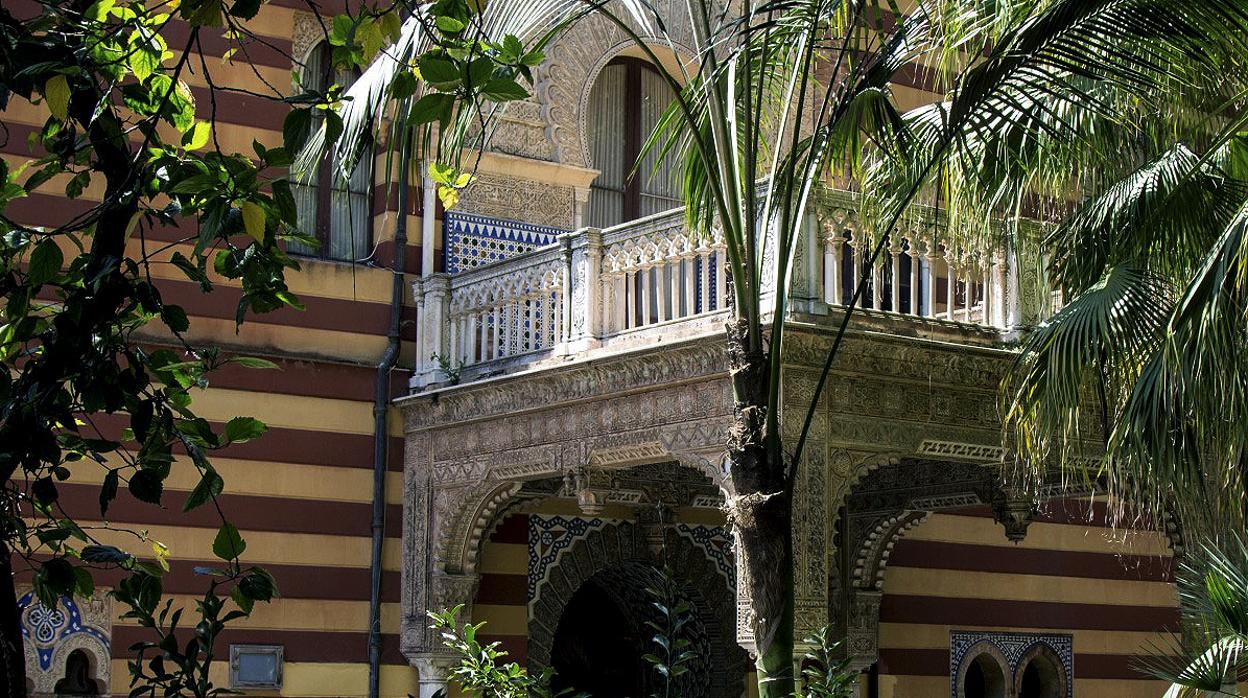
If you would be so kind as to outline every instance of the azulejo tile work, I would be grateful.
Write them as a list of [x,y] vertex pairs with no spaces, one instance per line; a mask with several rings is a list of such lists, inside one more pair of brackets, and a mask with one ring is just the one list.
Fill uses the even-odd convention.
[[462,212],[449,211],[445,214],[444,229],[446,240],[446,270],[450,273],[457,273],[512,257],[555,243],[557,236],[565,231],[556,227],[544,226]]
[[540,583],[546,578],[549,569],[558,559],[561,553],[566,550],[577,540],[584,537],[590,530],[603,527],[604,521],[599,518],[588,519],[577,517],[532,515],[528,517],[529,533],[529,556],[527,586],[530,604],[536,600]]
[[735,568],[733,552],[733,539],[730,531],[727,527],[719,526],[692,525],[680,522],[676,527],[677,534],[688,539],[710,559],[728,582],[735,587]]
[[1061,684],[1064,689],[1060,694],[1066,698],[1074,698],[1074,662],[1073,639],[1071,635],[994,632],[963,632],[955,631],[950,634],[950,653],[951,698],[959,698],[959,683],[963,674],[963,667],[973,649],[993,649],[1005,663],[1006,679],[1011,685],[1018,683],[1018,675],[1025,670],[1027,662],[1037,650],[1047,650],[1046,654],[1057,659],[1063,674]]
[[69,655],[76,650],[83,650],[90,656],[95,680],[107,687],[110,673],[111,647],[110,633],[111,604],[104,594],[98,594],[95,599],[79,602],[67,597],[60,597],[55,606],[49,608],[34,597],[33,592],[27,592],[19,598],[18,603],[23,638],[27,656],[27,667],[36,669],[29,678],[33,683],[33,695],[53,695],[57,681],[65,676],[65,666]]

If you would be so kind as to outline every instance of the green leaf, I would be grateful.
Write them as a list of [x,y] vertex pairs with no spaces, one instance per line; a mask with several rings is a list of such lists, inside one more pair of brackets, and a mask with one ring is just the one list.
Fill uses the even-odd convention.
[[409,118],[409,123],[416,125],[437,121],[444,123],[449,122],[455,103],[454,95],[441,93],[431,93],[424,96],[413,105]]
[[57,74],[46,81],[43,92],[50,110],[55,117],[62,120],[66,119],[68,115],[68,108],[71,94],[66,76],[62,74]]
[[288,113],[284,120],[283,127],[283,137],[284,145],[289,151],[294,152],[300,150],[310,137],[313,119],[311,109],[294,109]]
[[242,356],[238,357],[233,357],[230,361],[251,369],[279,369],[278,365],[271,361],[255,357]]
[[58,245],[52,238],[45,238],[35,248],[31,256],[28,269],[28,283],[33,286],[39,286],[54,278],[60,271],[64,260],[63,255]]
[[267,431],[267,426],[260,420],[250,417],[236,417],[229,420],[225,426],[222,435],[225,442],[234,443],[244,443],[258,438]]
[[426,55],[420,59],[419,66],[422,77],[428,82],[435,85],[457,84],[460,80],[460,72],[457,66],[451,61]]
[[85,599],[89,599],[93,597],[94,589],[93,579],[90,570],[84,567],[74,567],[73,572],[75,580],[75,596]]
[[187,151],[193,151],[201,149],[207,145],[211,135],[212,127],[210,122],[206,121],[197,121],[190,131],[183,136],[182,142]]
[[226,521],[220,528],[213,542],[213,553],[219,558],[226,561],[231,561],[239,557],[247,547],[245,542],[234,525]]
[[131,494],[138,500],[154,504],[159,504],[163,493],[163,477],[156,470],[140,470],[131,476],[128,485]]
[[99,497],[101,518],[105,517],[110,503],[116,498],[119,485],[119,475],[117,469],[110,469],[104,478]]
[[435,20],[435,26],[445,34],[458,34],[464,30],[466,26],[463,21],[447,16],[438,16]]
[[189,320],[184,309],[177,305],[164,305],[161,310],[161,318],[171,330],[178,333],[185,332],[189,327]]
[[203,473],[200,481],[188,497],[183,506],[183,512],[188,512],[206,503],[222,492],[224,483],[219,474],[212,470],[208,470]]
[[251,201],[242,203],[241,210],[245,228],[247,234],[258,242],[263,242],[265,231],[266,213],[263,207]]
[[390,94],[393,99],[405,99],[415,94],[418,86],[418,82],[411,71],[404,70],[396,73],[390,84]]
[[230,10],[230,14],[234,16],[245,20],[254,18],[258,12],[261,4],[260,0],[236,0]]
[[524,47],[519,38],[514,35],[509,34],[504,37],[502,44],[502,48],[505,56],[512,60],[517,60],[524,54]]
[[501,78],[488,81],[482,89],[482,94],[487,98],[496,102],[505,102],[526,99],[530,93],[523,87],[513,80],[505,78]]

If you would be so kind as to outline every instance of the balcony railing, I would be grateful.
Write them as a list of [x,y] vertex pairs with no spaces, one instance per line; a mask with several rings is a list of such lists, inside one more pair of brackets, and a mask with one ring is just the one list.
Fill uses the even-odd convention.
[[[562,357],[610,346],[630,346],[658,339],[669,331],[694,331],[727,309],[725,247],[720,236],[699,236],[685,228],[682,211],[674,210],[603,230],[589,228],[559,235],[556,243],[454,275],[434,274],[414,282],[420,327],[414,388],[441,381],[479,378],[547,358]],[[837,192],[822,204],[819,225],[810,225],[795,262],[790,293],[792,311],[819,313],[847,303],[859,282],[866,277],[866,291],[859,305],[871,314],[920,318],[923,322],[1001,331],[1019,324],[1018,275],[1003,250],[958,250],[941,240],[930,216],[916,218],[895,235],[875,265],[866,264],[875,243],[858,222],[852,194]]]

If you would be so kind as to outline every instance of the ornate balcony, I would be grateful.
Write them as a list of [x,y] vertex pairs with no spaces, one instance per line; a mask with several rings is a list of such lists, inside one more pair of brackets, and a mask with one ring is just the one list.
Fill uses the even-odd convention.
[[[721,332],[728,302],[723,240],[696,235],[686,228],[679,208],[604,230],[588,228],[562,233],[545,229],[552,242],[453,274],[434,274],[414,282],[420,326],[417,362],[411,385],[416,392],[436,384],[470,382],[493,376]],[[1040,278],[1019,273],[1019,252],[1000,249],[959,249],[941,238],[938,214],[923,210],[905,221],[876,265],[864,264],[875,244],[860,222],[853,193],[833,191],[821,200],[798,249],[791,281],[789,319],[819,325],[838,315],[864,274],[868,277],[867,293],[860,303],[861,322],[873,330],[981,344],[1007,342],[1017,326],[1036,321],[1052,303],[1040,297]]]

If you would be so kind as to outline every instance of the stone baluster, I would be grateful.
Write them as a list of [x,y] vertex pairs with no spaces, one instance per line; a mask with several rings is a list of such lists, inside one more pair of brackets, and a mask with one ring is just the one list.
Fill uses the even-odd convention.
[[655,303],[655,307],[654,322],[661,322],[665,319],[666,309],[666,300],[668,285],[667,281],[664,276],[664,271],[666,267],[666,263],[659,263],[654,266],[654,283],[653,288]]
[[994,305],[991,323],[994,327],[1007,328],[1006,277],[1006,264],[1002,251],[998,249],[992,255],[992,282]]
[[945,261],[947,282],[946,287],[946,319],[952,322],[955,318],[956,288],[956,279],[955,262],[953,254],[946,248],[944,256]]
[[600,330],[603,335],[611,334],[615,330],[614,319],[615,305],[617,301],[614,291],[616,278],[613,273],[607,272],[601,277],[602,295],[601,322]]
[[630,270],[624,274],[625,284],[625,290],[627,299],[624,323],[621,327],[622,330],[629,329],[636,326],[637,298],[637,290],[638,284],[636,280],[636,271]]
[[984,325],[993,325],[991,307],[996,301],[991,289],[992,257],[986,253],[982,258],[981,273],[982,271],[982,286],[983,292],[982,297],[980,323]]
[[843,237],[839,229],[835,228],[834,224],[825,229],[824,246],[824,272],[823,276],[824,296],[824,302],[830,305],[841,304],[841,274]]
[[696,312],[696,294],[697,284],[695,255],[691,246],[686,246],[681,262],[684,272],[684,289],[682,297],[686,316],[693,316]]
[[938,246],[934,238],[929,238],[925,241],[926,247],[924,257],[926,264],[927,307],[925,317],[936,318],[936,300],[937,286],[936,263],[940,257]]
[[922,282],[921,277],[921,271],[922,265],[918,247],[913,237],[906,241],[906,252],[910,260],[909,308],[910,314],[917,316],[921,315],[919,304],[919,288]]
[[877,310],[882,310],[884,294],[883,283],[884,275],[883,273],[884,263],[883,259],[877,258],[871,261],[871,255],[874,253],[877,242],[869,242],[862,247],[864,247],[863,255],[864,259],[871,262],[869,272],[871,275],[872,297],[872,309]]
[[643,264],[639,272],[640,280],[640,289],[638,294],[639,312],[639,318],[638,325],[643,327],[652,323],[653,319],[651,309],[654,293],[652,280],[652,272],[653,266],[647,259]]
[[681,271],[682,261],[678,250],[672,249],[667,266],[669,277],[669,300],[670,306],[668,319],[676,319],[682,317],[681,306]]
[[[860,281],[859,276],[861,271],[862,259],[860,251],[862,238],[860,233],[856,230],[851,233],[852,236],[848,244],[850,249],[850,254],[849,275],[847,279],[851,294],[855,293]],[[842,304],[848,304],[851,298],[842,298]],[[858,308],[860,308],[864,305],[860,302]]]
[[900,238],[895,236],[890,236],[889,246],[889,250],[891,265],[891,278],[889,286],[890,294],[890,311],[894,313],[900,313],[900,256],[902,249]]

